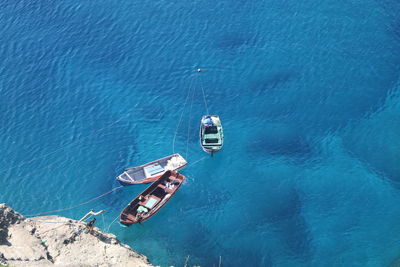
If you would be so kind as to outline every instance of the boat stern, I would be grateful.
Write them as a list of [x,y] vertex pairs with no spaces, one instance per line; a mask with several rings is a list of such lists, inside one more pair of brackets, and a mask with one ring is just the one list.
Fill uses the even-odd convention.
[[173,157],[172,157],[168,160],[166,165],[164,169],[165,169],[165,171],[171,170],[172,171],[177,171],[183,169],[187,164],[187,162],[185,158],[178,153],[175,153]]

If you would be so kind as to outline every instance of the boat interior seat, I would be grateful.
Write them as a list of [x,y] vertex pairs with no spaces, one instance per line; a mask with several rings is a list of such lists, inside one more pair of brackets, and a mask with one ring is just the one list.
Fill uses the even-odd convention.
[[218,138],[218,140],[221,136],[220,133],[212,133],[214,134],[211,133],[209,134],[205,134],[204,137],[205,139],[210,138]]
[[132,221],[134,221],[136,219],[135,216],[134,216],[131,214],[127,214],[126,218],[127,216],[127,220],[128,219]]
[[171,193],[171,189],[167,188],[164,184],[159,184],[161,185],[157,185],[165,191],[165,193]]
[[206,144],[220,144],[220,139],[218,138],[207,138],[204,140]]

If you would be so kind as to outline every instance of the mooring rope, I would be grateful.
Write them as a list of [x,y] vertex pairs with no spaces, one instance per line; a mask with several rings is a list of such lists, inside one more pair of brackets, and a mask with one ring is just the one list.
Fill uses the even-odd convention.
[[184,267],[187,267],[187,264],[189,260],[190,256],[189,254],[186,258],[184,265]]
[[53,221],[41,220],[37,220],[29,218],[27,218],[31,221],[44,223],[48,223],[61,224],[71,224],[71,222],[67,221]]
[[209,158],[205,156],[187,165],[187,167],[192,166],[200,162],[201,161],[202,161],[207,158]]
[[191,80],[189,85],[189,89],[184,103],[183,107],[181,111],[180,118],[177,125],[174,135],[172,145],[172,150],[174,154],[175,152],[175,143],[177,134],[182,120],[186,105],[189,98],[190,94],[193,84],[193,80]]
[[186,159],[188,159],[188,151],[190,136],[190,132],[191,120],[193,104],[194,100],[195,92],[195,87],[193,87],[191,98],[191,101],[189,113],[189,119],[187,132],[186,149]]
[[123,187],[124,186],[120,186],[115,188],[114,188],[105,193],[102,194],[91,199],[73,206],[66,208],[54,210],[44,212],[33,214],[23,215],[26,217],[33,217],[47,214],[59,212],[70,210],[74,209],[92,202],[109,194]]
[[106,230],[106,232],[109,232],[109,230],[111,226],[119,217],[119,214],[109,225]]

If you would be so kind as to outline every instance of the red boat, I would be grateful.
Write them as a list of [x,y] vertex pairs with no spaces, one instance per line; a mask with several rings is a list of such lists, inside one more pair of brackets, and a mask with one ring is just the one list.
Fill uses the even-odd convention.
[[120,215],[120,222],[125,225],[129,226],[129,225],[142,222],[150,218],[164,206],[175,193],[179,188],[182,184],[185,178],[186,177],[174,171],[167,171],[156,181],[153,183],[145,190],[133,200],[132,200],[130,204],[124,208]]

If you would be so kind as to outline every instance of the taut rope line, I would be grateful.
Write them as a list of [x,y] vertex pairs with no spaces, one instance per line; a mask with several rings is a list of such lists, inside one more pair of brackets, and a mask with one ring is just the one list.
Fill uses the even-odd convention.
[[106,230],[105,228],[106,232],[109,232],[109,230],[111,226],[119,217],[119,215],[116,217],[115,218],[108,226]]
[[173,139],[172,148],[173,153],[175,153],[175,143],[177,134],[180,126],[185,109],[186,105],[190,95],[191,89],[193,85],[193,81],[192,79],[189,85],[189,90],[186,97],[184,105],[182,109],[179,121],[175,131]]
[[191,117],[192,114],[193,102],[195,94],[195,88],[196,90],[195,85],[192,90],[191,101],[189,113],[189,120],[187,132],[186,149],[186,160],[188,157],[188,148],[190,136]]
[[114,191],[119,189],[123,187],[124,186],[121,186],[114,188],[105,193],[104,193],[89,200],[73,206],[66,208],[55,210],[48,211],[34,214],[23,215],[26,217],[33,217],[47,214],[59,212],[65,211],[69,210],[74,209],[87,204],[105,196],[113,192]]
[[187,165],[187,167],[192,166],[205,159],[209,157],[205,157],[205,156]]

